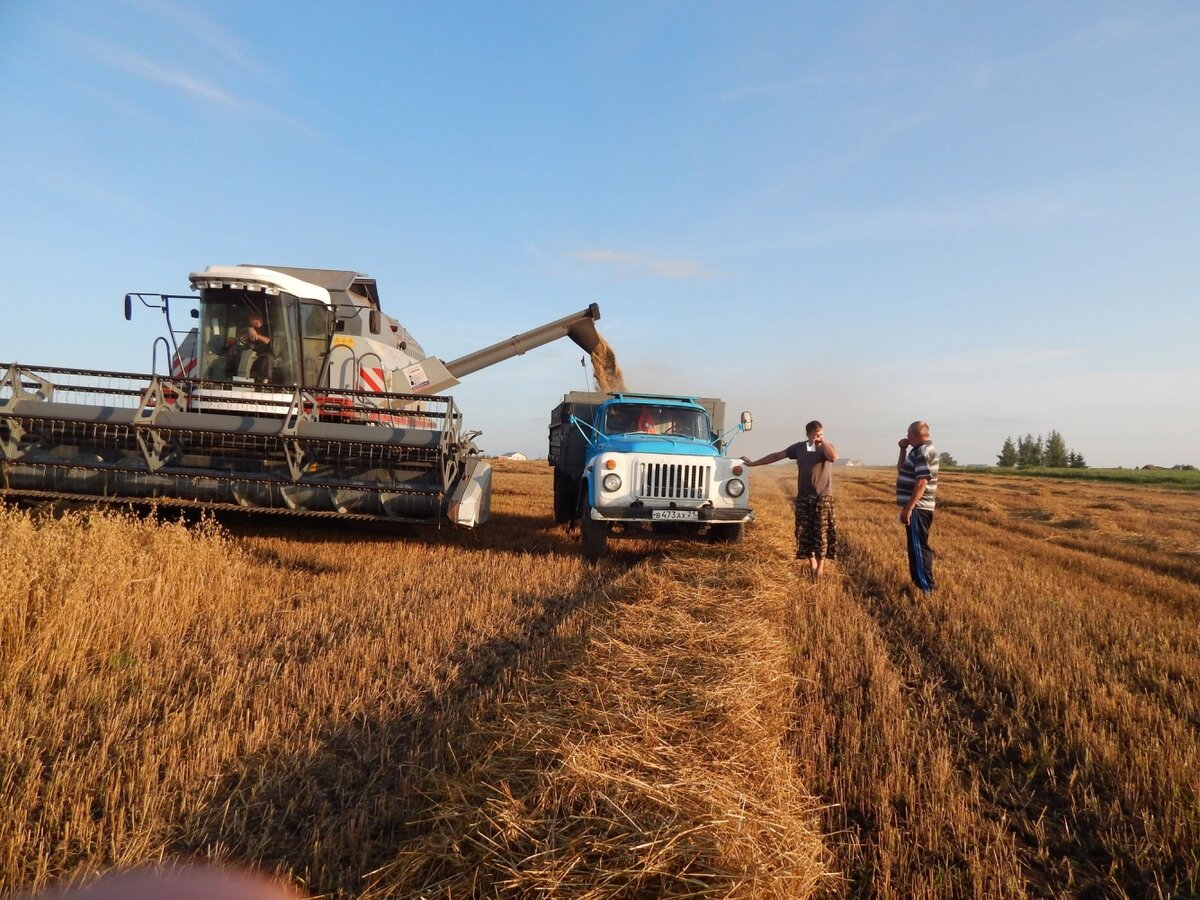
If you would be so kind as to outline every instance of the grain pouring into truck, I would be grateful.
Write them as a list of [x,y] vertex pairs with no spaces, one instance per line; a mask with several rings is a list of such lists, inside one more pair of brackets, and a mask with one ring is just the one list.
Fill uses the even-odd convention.
[[591,359],[593,366],[594,378],[597,390],[602,393],[621,392],[626,391],[623,373],[617,361],[615,352],[606,340],[601,336],[596,346],[591,352]]

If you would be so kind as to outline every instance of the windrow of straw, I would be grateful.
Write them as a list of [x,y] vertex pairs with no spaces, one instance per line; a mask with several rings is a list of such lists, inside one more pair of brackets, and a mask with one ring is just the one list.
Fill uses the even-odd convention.
[[787,672],[788,645],[779,626],[787,597],[760,589],[765,582],[748,556],[686,550],[651,565],[638,565],[626,579],[637,581],[617,601],[615,614],[591,621],[582,655],[554,677],[531,677],[518,682],[506,697],[479,716],[446,767],[430,772],[423,786],[432,811],[425,836],[377,874],[368,894],[392,895],[608,897],[612,896],[807,897],[826,876],[814,802],[799,783],[786,738],[795,683]]

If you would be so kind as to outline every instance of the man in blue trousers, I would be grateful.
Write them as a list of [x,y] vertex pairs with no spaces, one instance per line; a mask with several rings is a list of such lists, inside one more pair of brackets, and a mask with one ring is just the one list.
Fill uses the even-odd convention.
[[907,552],[912,583],[924,594],[929,594],[936,586],[933,571],[934,553],[929,544],[929,531],[934,518],[939,462],[939,456],[931,441],[928,423],[917,420],[909,426],[907,436],[898,442],[900,451],[897,465],[896,502],[900,509],[899,522],[905,526]]

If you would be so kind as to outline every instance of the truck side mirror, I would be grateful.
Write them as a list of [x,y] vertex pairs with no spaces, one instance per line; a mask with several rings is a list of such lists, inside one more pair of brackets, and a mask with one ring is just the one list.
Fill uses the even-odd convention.
[[748,410],[741,413],[740,419],[742,430],[747,432],[753,429],[753,419],[751,414]]
[[124,298],[124,316],[127,321],[131,321],[132,315],[132,299],[130,294],[126,294]]
[[194,308],[189,311],[189,313],[191,318],[195,319],[199,319],[199,310]]

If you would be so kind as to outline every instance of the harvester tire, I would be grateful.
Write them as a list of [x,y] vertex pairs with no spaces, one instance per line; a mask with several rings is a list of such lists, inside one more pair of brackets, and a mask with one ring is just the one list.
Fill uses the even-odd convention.
[[584,504],[581,521],[581,530],[583,550],[583,555],[586,560],[594,562],[602,558],[607,554],[608,533],[608,524],[594,520],[590,516],[591,509],[590,505]]
[[710,538],[713,542],[720,543],[741,543],[744,536],[744,523],[740,523],[716,525],[710,527]]
[[553,489],[553,506],[554,520],[556,524],[563,524],[571,521],[577,508],[577,489],[569,475],[556,470],[554,474]]

